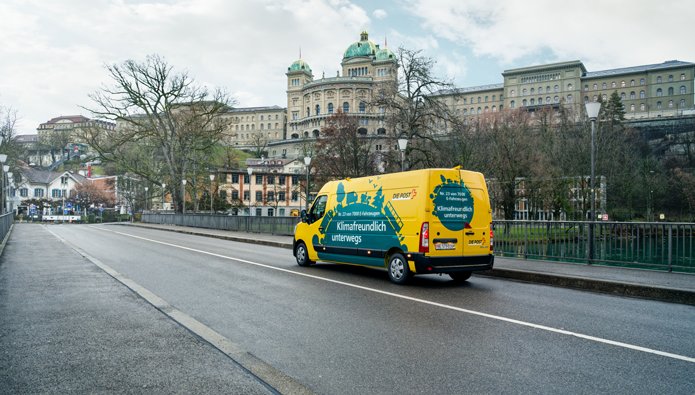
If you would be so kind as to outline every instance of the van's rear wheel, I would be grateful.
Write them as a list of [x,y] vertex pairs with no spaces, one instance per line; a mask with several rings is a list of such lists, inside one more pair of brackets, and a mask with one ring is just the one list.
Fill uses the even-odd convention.
[[472,272],[471,271],[467,271],[465,272],[461,272],[449,273],[449,275],[452,279],[453,281],[458,282],[463,282],[467,280],[471,277]]
[[309,260],[307,247],[306,246],[303,242],[301,242],[297,245],[296,252],[296,258],[298,265],[303,266],[308,266],[315,262]]
[[411,275],[407,262],[403,255],[399,253],[395,253],[389,258],[388,269],[389,277],[392,282],[396,284],[402,284],[406,283]]

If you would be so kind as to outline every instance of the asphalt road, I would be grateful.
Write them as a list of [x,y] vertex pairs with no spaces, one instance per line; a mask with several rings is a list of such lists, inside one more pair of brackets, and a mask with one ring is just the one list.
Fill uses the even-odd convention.
[[47,228],[71,243],[316,393],[325,394],[358,394],[565,393],[695,393],[695,308],[691,306],[635,299],[488,278],[474,277],[463,285],[453,284],[447,276],[429,275],[415,278],[409,286],[391,285],[386,272],[332,264],[298,267],[289,250],[153,230],[108,226],[66,225]]

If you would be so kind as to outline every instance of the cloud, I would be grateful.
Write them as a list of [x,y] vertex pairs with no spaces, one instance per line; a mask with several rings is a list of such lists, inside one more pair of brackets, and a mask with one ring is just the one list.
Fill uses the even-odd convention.
[[519,60],[550,53],[552,61],[582,60],[596,69],[655,63],[683,56],[695,61],[695,51],[692,46],[686,48],[682,44],[683,39],[690,36],[689,27],[695,13],[691,3],[683,0],[668,2],[668,7],[646,0],[639,0],[631,2],[589,0],[576,7],[562,4],[552,0],[537,0],[531,3],[510,0],[494,2],[484,2],[469,0],[408,0],[407,9],[412,15],[422,18],[422,27],[432,32],[436,36],[471,49],[474,55],[497,58],[504,64],[512,65]]
[[387,17],[387,14],[385,10],[381,9],[378,9],[373,12],[374,17],[378,19],[383,19]]

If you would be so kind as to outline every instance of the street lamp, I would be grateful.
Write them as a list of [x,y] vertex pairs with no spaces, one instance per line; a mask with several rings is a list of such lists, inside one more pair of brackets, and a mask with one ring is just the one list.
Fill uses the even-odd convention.
[[10,166],[7,165],[3,166],[3,169],[7,168],[6,173],[7,175],[7,184],[8,186],[6,204],[7,202],[7,212],[10,213],[12,212],[12,207],[11,202],[9,198],[9,194],[11,189],[14,185],[13,180],[13,173],[9,172],[7,172],[8,169],[9,171],[9,167]]
[[211,174],[209,175],[211,187],[210,192],[210,197],[211,201],[210,203],[211,211],[211,215],[213,215],[213,181],[215,177],[213,174]]
[[589,226],[589,262],[593,261],[594,228],[595,214],[595,191],[594,168],[594,136],[595,122],[598,116],[601,106],[600,102],[592,102],[585,105],[587,114],[591,122],[591,218],[591,222]]
[[[2,204],[2,208],[1,210],[4,214],[5,202],[5,197],[4,193],[5,189],[5,178],[4,174],[8,171],[3,169],[5,169],[5,168],[4,164],[7,159],[7,155],[5,154],[0,154],[0,163],[2,163],[3,172],[0,176],[1,180],[2,179],[0,183],[2,187],[1,192],[2,190],[2,195],[0,198],[0,203]],[[9,171],[9,166],[7,166],[7,167]]]
[[186,201],[185,190],[185,186],[187,182],[187,180],[186,179],[182,179],[182,202],[183,200],[182,209],[182,214],[185,214],[185,205]]
[[398,140],[399,149],[400,149],[402,156],[402,173],[404,170],[404,154],[407,146],[408,140],[403,138]]
[[249,183],[248,181],[249,187],[249,216],[251,216],[251,177],[253,170],[251,167],[247,168],[247,171],[249,178],[248,177]]
[[306,195],[306,210],[308,213],[309,207],[308,208],[309,195],[309,168],[312,158],[308,156],[303,158],[306,166],[307,172],[307,176]]
[[143,189],[145,189],[146,195],[145,203],[146,207],[145,206],[145,211],[147,211],[148,201],[148,188],[147,186]]

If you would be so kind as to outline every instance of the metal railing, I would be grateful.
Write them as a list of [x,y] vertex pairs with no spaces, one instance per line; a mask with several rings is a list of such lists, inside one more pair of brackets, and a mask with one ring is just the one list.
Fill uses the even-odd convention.
[[14,214],[12,213],[6,213],[8,214],[0,215],[0,243],[5,238],[13,222],[14,218]]
[[[615,266],[664,269],[670,271],[695,272],[695,259],[694,241],[695,223],[652,223],[561,221],[537,221],[495,220],[493,226],[495,255],[501,256],[595,264],[605,264]],[[593,225],[593,255],[590,251],[590,236]]]
[[187,214],[142,214],[142,223],[152,223],[196,227],[214,229],[251,232],[278,234],[279,235],[293,235],[294,231],[295,225],[301,221],[301,217],[283,217],[239,216],[203,215]]

